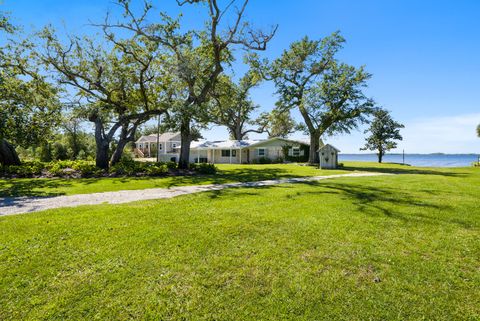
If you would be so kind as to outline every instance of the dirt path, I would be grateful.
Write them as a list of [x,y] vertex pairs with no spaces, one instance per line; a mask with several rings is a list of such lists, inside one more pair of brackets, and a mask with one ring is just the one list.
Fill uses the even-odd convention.
[[220,184],[187,186],[169,188],[158,188],[138,190],[128,190],[88,194],[82,194],[67,196],[41,197],[12,197],[0,198],[0,216],[36,212],[51,209],[66,207],[74,207],[82,205],[93,205],[106,203],[111,204],[117,204],[143,200],[171,198],[182,195],[210,191],[215,191],[228,188],[249,187],[258,187],[289,183],[295,183],[337,178],[344,177],[362,177],[369,176],[390,175],[381,173],[351,173],[326,176],[322,176],[268,180],[253,182]]

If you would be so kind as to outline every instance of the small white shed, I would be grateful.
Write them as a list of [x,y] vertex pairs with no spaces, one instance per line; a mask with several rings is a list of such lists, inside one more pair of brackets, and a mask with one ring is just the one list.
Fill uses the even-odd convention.
[[338,167],[338,154],[340,151],[335,147],[329,144],[327,144],[319,148],[318,153],[319,153],[320,167],[322,169],[334,169]]

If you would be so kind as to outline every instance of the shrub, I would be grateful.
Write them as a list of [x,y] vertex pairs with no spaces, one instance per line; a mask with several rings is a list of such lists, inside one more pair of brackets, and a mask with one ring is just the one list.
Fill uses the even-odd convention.
[[120,175],[133,175],[141,171],[142,164],[138,162],[133,161],[135,160],[122,159],[121,161],[114,165],[110,167],[109,172],[113,174]]
[[170,161],[171,162],[167,162],[166,165],[169,170],[173,170],[177,169],[178,165],[176,162]]
[[40,161],[44,162],[48,162],[52,161],[52,152],[49,144],[44,144],[38,149]]
[[96,166],[93,162],[81,160],[75,161],[71,168],[80,173],[82,177],[86,177],[97,176],[101,175],[104,171],[97,167]]
[[87,158],[87,156],[85,150],[81,149],[83,150],[80,150],[77,156],[77,159],[80,160],[86,160]]
[[217,172],[217,168],[212,164],[205,163],[201,163],[199,164],[191,164],[190,167],[191,169],[200,174],[211,175],[215,174]]
[[[46,163],[37,161],[29,162],[25,162],[17,166],[0,166],[0,176],[11,177],[34,177],[38,176],[57,177],[95,177],[107,175],[105,171],[97,167],[93,161],[79,160],[72,161],[70,160],[54,161]],[[127,159],[123,159],[122,161],[111,167],[107,173],[120,176],[161,176],[176,170],[177,164],[173,162],[162,162],[158,163],[154,162],[139,162]],[[217,169],[213,164],[192,164],[192,170],[200,174],[215,174]]]
[[272,162],[272,160],[270,158],[266,157],[261,157],[257,159],[258,164],[271,164]]
[[63,169],[59,163],[60,162],[50,162],[47,166],[46,168],[49,174],[53,176],[62,176],[63,172]]
[[55,142],[52,146],[51,151],[52,159],[55,160],[66,160],[70,157],[68,157],[68,152],[67,147],[59,142]]
[[36,176],[40,176],[44,168],[44,163],[37,161],[30,162],[24,162],[20,165],[16,165],[4,166],[1,169],[2,175],[5,176],[29,177]]
[[168,163],[144,162],[138,162],[133,160],[126,159],[122,159],[121,161],[110,168],[109,173],[117,175],[127,175],[129,176],[140,175],[157,176],[166,174],[170,171],[170,167],[174,167]]
[[50,162],[45,165],[45,168],[51,176],[60,176],[58,177],[64,176],[67,174],[71,174],[72,170],[74,170],[74,165],[77,161],[66,160],[62,160],[64,161],[54,161]]
[[145,169],[145,174],[146,174],[150,176],[156,176],[165,174],[169,172],[169,170],[166,164],[162,163],[150,163]]

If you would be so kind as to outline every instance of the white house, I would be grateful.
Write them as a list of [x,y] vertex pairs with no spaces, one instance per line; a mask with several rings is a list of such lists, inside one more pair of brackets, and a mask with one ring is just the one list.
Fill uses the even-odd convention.
[[[288,156],[293,159],[305,156],[305,148],[301,148],[309,145],[308,143],[301,141],[279,138],[272,138],[263,140],[239,140],[208,141],[204,140],[191,142],[190,153],[190,163],[230,163],[235,164],[260,162],[263,158],[273,161],[285,159],[284,148],[288,147]],[[159,155],[160,161],[178,161],[180,148],[180,133],[168,133],[160,134],[159,141]],[[140,137],[135,143],[135,154],[139,157],[143,158],[148,157],[153,158],[157,156],[157,134],[148,135]]]
[[260,162],[262,158],[269,159],[273,161],[285,158],[284,151],[284,147],[288,147],[288,156],[296,157],[305,156],[305,150],[300,146],[309,146],[306,142],[299,141],[281,138],[271,138],[264,140],[235,140],[213,141],[202,141],[192,142],[191,146],[190,159],[192,163],[200,162],[209,163],[229,163],[236,164]]
[[[178,148],[180,145],[180,133],[176,132],[168,132],[161,134],[158,138],[158,149],[161,162],[162,161],[178,161],[179,152]],[[141,136],[135,143],[135,153],[137,156],[142,158],[147,157],[157,157],[157,134],[150,134],[152,135]]]

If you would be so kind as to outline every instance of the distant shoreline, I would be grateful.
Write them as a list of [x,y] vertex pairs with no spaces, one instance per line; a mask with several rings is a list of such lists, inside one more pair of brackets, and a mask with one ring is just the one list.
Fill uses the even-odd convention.
[[[478,153],[405,153],[404,155],[436,155],[455,156],[459,156],[463,155],[468,156],[480,156],[480,152]],[[340,154],[347,155],[378,155],[375,153],[342,153]],[[403,154],[404,153],[388,153],[385,155],[398,155],[402,156]]]
[[[423,167],[468,167],[479,160],[479,154],[449,154],[441,153],[419,154],[406,154],[392,153],[384,155],[383,162],[387,163],[408,164],[412,166]],[[354,161],[377,162],[377,155],[373,153],[359,154],[339,153],[339,161]]]

